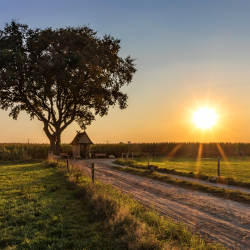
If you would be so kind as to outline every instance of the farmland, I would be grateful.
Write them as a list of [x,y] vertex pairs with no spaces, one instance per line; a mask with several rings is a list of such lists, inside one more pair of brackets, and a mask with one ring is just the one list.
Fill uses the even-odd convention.
[[103,152],[107,154],[107,155],[111,154],[117,157],[121,157],[122,153],[126,153],[130,152],[130,157],[132,152],[135,157],[145,157],[149,155],[150,157],[155,156],[178,157],[192,157],[197,158],[199,155],[199,158],[208,158],[222,156],[230,157],[231,156],[250,156],[250,143],[226,143],[222,142],[218,143],[204,143],[186,142],[182,143],[174,142],[161,142],[159,143],[148,143],[116,144],[94,144],[91,148],[92,151],[98,153]]
[[[205,158],[197,159],[189,157],[174,158],[160,157],[153,157],[149,159],[150,165],[154,165],[159,167],[159,171],[170,170],[174,170],[176,174],[181,173],[188,175],[190,172],[195,174],[199,174],[212,177],[213,176],[217,176],[217,158]],[[250,184],[250,157],[230,157],[226,160],[222,158],[220,160],[220,173],[222,178],[231,178],[237,181],[248,183]],[[148,158],[135,158],[132,160],[140,166],[145,168],[147,166]]]
[[[34,159],[46,159],[48,155],[48,151],[50,151],[50,147],[49,144],[42,144],[22,143],[0,143],[0,161],[16,161]],[[62,144],[61,147],[62,152],[64,152],[71,153],[72,149],[72,147],[68,144]]]
[[211,178],[216,180],[216,182],[250,188],[250,157],[230,157],[226,159],[220,159],[220,178],[218,178],[217,173],[217,158],[205,158],[197,159],[189,157],[174,158],[160,157],[153,157],[151,158],[136,158],[127,161],[124,159],[115,160],[117,164],[126,166],[138,169],[146,170],[149,161],[150,166],[157,166],[157,171],[160,172],[184,176],[194,178],[206,180]]
[[[121,157],[122,153],[126,153],[130,152],[130,158],[132,152],[135,157],[145,157],[149,155],[151,157],[156,156],[175,157],[192,157],[196,159],[199,155],[200,158],[208,158],[222,156],[222,155],[228,157],[233,156],[237,157],[242,156],[250,156],[250,143],[200,143],[188,142],[184,143],[170,142],[163,142],[161,143],[153,143],[111,144],[95,144],[91,146],[91,151],[93,154],[98,153],[106,153],[106,155],[113,155],[116,157]],[[0,143],[0,161],[13,160],[26,160],[31,158],[34,159],[46,159],[50,148],[49,144],[21,143]],[[72,154],[72,146],[64,142],[61,146],[61,152]]]
[[73,191],[56,168],[45,166],[41,162],[25,163],[20,164],[14,163],[0,164],[1,179],[0,192],[1,197],[0,202],[0,249],[58,249],[63,247],[68,249],[81,248],[85,246],[101,247],[108,243],[104,236],[106,236],[102,224],[103,220],[101,216],[97,216],[90,212],[90,209],[85,208],[86,203],[82,202],[74,197]]
[[[94,144],[91,148],[92,156],[96,153],[106,153],[106,155],[113,155],[116,157],[121,157],[123,153],[130,152],[129,157],[132,156],[131,152],[133,152],[135,163],[140,167],[147,166],[147,157],[150,157],[150,164],[158,166],[160,171],[167,173],[177,174],[197,178],[207,179],[209,177],[217,176],[217,158],[219,155],[221,160],[220,173],[222,178],[229,184],[241,184],[241,186],[250,186],[250,182],[249,178],[250,174],[250,143],[202,143],[181,143],[139,143],[137,144]],[[21,161],[33,159],[46,159],[50,148],[48,144],[2,143],[0,146],[0,161]],[[61,152],[72,154],[72,146],[68,144],[61,144]]]
[[46,164],[40,162],[18,163],[0,163],[0,173],[2,180],[0,187],[0,249],[7,249],[171,249],[211,249],[224,249],[221,245],[209,243],[201,239],[183,224],[174,222],[168,217],[163,217],[143,206],[130,197],[115,189],[110,185],[103,184],[96,181],[95,186],[91,184],[88,177],[83,175],[76,181],[74,167],[70,166],[68,173],[63,162]]

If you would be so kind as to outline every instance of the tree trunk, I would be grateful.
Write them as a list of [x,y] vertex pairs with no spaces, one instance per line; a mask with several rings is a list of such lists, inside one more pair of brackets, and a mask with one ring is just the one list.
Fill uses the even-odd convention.
[[[48,122],[44,122],[44,131],[50,141],[50,151],[51,151],[56,155],[60,155],[61,149],[61,134],[62,132],[65,128],[62,130],[60,129],[60,125],[59,127],[55,127],[56,131],[52,130],[53,132],[52,134],[49,130],[49,127]],[[57,132],[60,131],[60,133]]]
[[54,150],[56,149],[55,140],[53,137],[51,140],[50,138],[50,151],[54,151],[53,152],[54,155],[56,151]]
[[55,149],[56,153],[54,154],[59,155],[60,155],[61,149],[61,134],[59,134],[58,136],[57,134],[56,143],[56,148]]

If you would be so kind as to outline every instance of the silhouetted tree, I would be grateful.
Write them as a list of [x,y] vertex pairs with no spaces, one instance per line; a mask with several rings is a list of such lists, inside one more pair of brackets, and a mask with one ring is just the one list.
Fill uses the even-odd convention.
[[126,108],[128,96],[121,92],[121,87],[131,82],[133,75],[136,71],[131,57],[122,58],[117,55],[120,49],[120,41],[106,34],[103,38],[98,37],[94,31],[87,26],[62,28],[53,30],[52,28],[40,29],[31,29],[25,24],[21,24],[14,20],[10,24],[6,24],[5,28],[0,31],[0,107],[5,110],[11,109],[9,115],[16,120],[21,110],[29,114],[31,119],[36,118],[44,124],[43,129],[50,142],[51,150],[59,154],[60,150],[61,134],[65,129],[69,125],[75,120],[83,130],[93,121],[96,115],[104,116],[108,114],[109,107],[118,104],[121,110]]

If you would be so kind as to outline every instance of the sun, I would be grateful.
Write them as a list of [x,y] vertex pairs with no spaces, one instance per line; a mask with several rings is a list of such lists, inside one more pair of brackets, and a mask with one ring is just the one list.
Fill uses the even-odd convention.
[[213,110],[206,107],[205,108],[201,108],[197,111],[194,114],[193,120],[197,127],[203,128],[201,129],[211,128],[216,122],[217,117]]

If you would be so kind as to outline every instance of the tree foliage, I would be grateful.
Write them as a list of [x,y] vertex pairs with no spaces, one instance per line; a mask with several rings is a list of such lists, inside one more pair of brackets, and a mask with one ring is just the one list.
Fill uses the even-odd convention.
[[130,83],[136,70],[131,57],[122,58],[117,55],[120,50],[120,40],[107,35],[102,38],[98,37],[96,32],[87,26],[62,28],[53,30],[52,28],[40,29],[31,29],[26,25],[13,20],[10,24],[6,24],[5,28],[0,31],[0,107],[5,110],[10,109],[10,116],[16,119],[21,111],[25,111],[29,114],[31,119],[36,118],[45,124],[43,128],[51,144],[51,150],[55,151],[55,142],[59,153],[60,137],[63,130],[75,120],[83,130],[93,121],[96,115],[104,116],[108,114],[109,107],[118,104],[121,110],[126,108],[128,96],[121,91],[121,87]]

